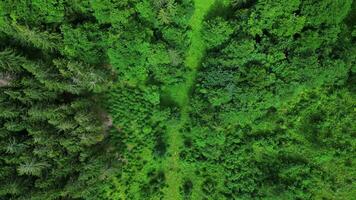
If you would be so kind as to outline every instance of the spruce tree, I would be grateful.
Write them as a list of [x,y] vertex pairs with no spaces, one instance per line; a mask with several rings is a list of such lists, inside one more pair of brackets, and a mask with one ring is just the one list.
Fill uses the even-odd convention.
[[112,172],[120,162],[112,160],[113,154],[106,155],[110,146],[107,141],[110,136],[108,128],[104,123],[106,113],[103,107],[104,93],[108,91],[111,86],[111,70],[105,63],[105,58],[98,62],[88,62],[84,59],[69,56],[61,50],[65,44],[63,35],[58,28],[59,24],[48,23],[42,20],[42,26],[19,15],[15,20],[16,13],[20,7],[8,9],[11,3],[9,0],[0,3],[0,106],[0,199],[29,199],[33,200],[70,199],[98,199],[104,187],[105,180],[110,179]]

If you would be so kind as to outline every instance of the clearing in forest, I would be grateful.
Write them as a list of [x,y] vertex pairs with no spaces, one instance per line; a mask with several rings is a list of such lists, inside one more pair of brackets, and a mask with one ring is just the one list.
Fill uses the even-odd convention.
[[179,155],[183,142],[181,130],[185,124],[189,121],[189,92],[193,86],[199,66],[205,52],[205,47],[201,31],[203,26],[204,16],[208,13],[209,9],[213,4],[215,0],[194,0],[195,6],[195,10],[190,23],[192,29],[191,34],[191,45],[186,55],[185,66],[189,68],[189,71],[186,75],[186,81],[182,84],[174,86],[169,90],[172,97],[178,104],[180,107],[180,118],[177,120],[173,120],[169,122],[167,130],[168,140],[168,156],[163,165],[166,174],[167,188],[164,189],[164,199],[173,200],[182,199],[180,192],[180,188],[183,184],[183,176],[188,173],[184,172],[192,171],[191,166],[188,166],[180,160]]

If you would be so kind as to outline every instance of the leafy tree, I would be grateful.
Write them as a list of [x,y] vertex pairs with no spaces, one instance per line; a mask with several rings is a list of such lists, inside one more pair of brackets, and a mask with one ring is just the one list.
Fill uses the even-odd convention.
[[[349,162],[352,156],[355,140],[352,135],[355,129],[351,122],[355,117],[352,108],[355,97],[354,92],[349,88],[353,76],[352,67],[354,63],[354,41],[352,37],[353,24],[348,22],[352,1],[335,2],[327,1],[270,1],[232,1],[224,14],[212,13],[207,17],[204,30],[208,51],[199,74],[192,104],[192,122],[188,126],[192,131],[186,134],[185,149],[182,153],[184,159],[199,166],[200,178],[205,181],[199,189],[210,199],[350,199],[354,194],[354,185],[345,177],[354,177],[353,164]],[[205,169],[214,169],[221,175],[212,178],[212,172]],[[339,8],[339,12],[326,13]],[[223,187],[219,188],[219,182],[225,183]],[[334,166],[339,166],[340,170],[336,170]]]

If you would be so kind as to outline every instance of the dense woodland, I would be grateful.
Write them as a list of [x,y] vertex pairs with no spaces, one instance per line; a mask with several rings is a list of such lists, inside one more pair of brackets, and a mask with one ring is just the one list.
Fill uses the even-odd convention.
[[139,200],[143,199],[184,200],[246,200],[250,199],[287,200],[352,200],[356,195],[356,77],[356,3],[352,0],[82,0],[1,0],[0,5],[0,200]]

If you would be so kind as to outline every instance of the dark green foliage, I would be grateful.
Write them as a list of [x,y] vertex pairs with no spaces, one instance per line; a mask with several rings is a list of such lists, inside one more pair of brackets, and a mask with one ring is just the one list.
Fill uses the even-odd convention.
[[111,69],[103,64],[108,60],[99,54],[104,54],[99,42],[104,36],[95,33],[98,29],[97,25],[89,24],[79,28],[73,28],[74,24],[68,21],[69,16],[64,11],[64,2],[34,1],[1,1],[0,6],[1,13],[0,20],[0,73],[1,77],[0,94],[0,169],[0,199],[36,199],[40,200],[61,199],[101,199],[105,193],[105,188],[120,163],[116,160],[108,141],[110,137],[105,126],[103,115],[103,93],[108,91],[111,86]]

